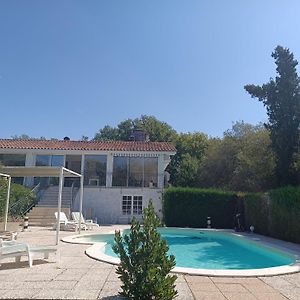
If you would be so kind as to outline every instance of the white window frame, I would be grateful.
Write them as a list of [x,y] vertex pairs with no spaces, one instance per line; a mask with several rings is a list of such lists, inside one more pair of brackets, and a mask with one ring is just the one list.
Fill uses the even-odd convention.
[[[143,196],[141,195],[122,195],[121,204],[121,212],[123,216],[141,216],[143,212]],[[128,203],[126,203],[126,209],[124,210],[125,205],[123,204],[124,202],[122,201],[130,201],[130,214],[128,213],[129,209]],[[137,201],[136,205],[136,209],[134,209],[134,201]],[[141,204],[141,207],[139,208],[140,205],[138,204]],[[138,202],[141,201],[141,203]],[[133,212],[136,211],[136,213]],[[124,213],[125,212],[127,213]]]

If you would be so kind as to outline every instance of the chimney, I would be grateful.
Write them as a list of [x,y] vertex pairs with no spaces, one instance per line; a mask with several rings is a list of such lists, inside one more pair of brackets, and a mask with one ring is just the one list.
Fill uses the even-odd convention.
[[137,141],[148,142],[150,141],[149,136],[149,134],[142,129],[135,128],[135,130],[134,128],[130,137],[130,140],[133,141]]

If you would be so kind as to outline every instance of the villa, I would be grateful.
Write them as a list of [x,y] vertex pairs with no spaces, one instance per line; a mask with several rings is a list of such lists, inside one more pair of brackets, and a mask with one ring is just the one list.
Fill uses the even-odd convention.
[[[162,193],[167,182],[165,170],[176,150],[173,144],[166,142],[150,142],[145,134],[138,131],[133,134],[133,141],[73,141],[68,138],[61,140],[22,140],[0,139],[0,162],[5,166],[24,166],[28,167],[41,166],[62,166],[78,173],[83,174],[84,178],[83,200],[83,212],[86,218],[94,219],[101,224],[127,224],[133,216],[140,218],[142,214],[142,210],[151,198],[157,213],[162,217]],[[54,214],[57,205],[58,183],[58,178],[19,177],[13,178],[13,182],[25,185],[36,190],[38,197],[38,203],[29,214],[29,222],[33,225],[49,225],[54,222]],[[63,191],[62,210],[68,213],[79,210],[79,178],[65,178]]]

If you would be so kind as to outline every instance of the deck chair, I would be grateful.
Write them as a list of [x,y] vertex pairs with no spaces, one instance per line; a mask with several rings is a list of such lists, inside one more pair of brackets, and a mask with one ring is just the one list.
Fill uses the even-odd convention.
[[[75,221],[69,221],[64,212],[60,212],[60,218],[59,223],[63,230],[73,230],[77,231],[79,227],[79,223]],[[55,212],[55,217],[57,221],[58,216],[58,212]],[[86,226],[83,226],[82,224],[81,228],[86,230]],[[56,222],[54,227],[55,229],[56,227]]]
[[80,221],[80,215],[81,217],[81,224],[83,224],[87,226],[90,230],[94,229],[96,227],[100,228],[98,224],[93,222],[93,220],[85,220],[81,212],[81,215],[80,212],[72,212],[72,219],[77,222],[79,223]]
[[15,262],[20,262],[22,256],[26,256],[28,257],[29,267],[32,267],[34,258],[37,256],[43,255],[44,259],[48,259],[50,253],[55,253],[58,249],[46,246],[42,246],[30,245],[26,243],[22,242],[15,241],[4,241],[0,238],[0,260],[6,258],[11,258],[11,257],[15,258]]
[[11,240],[16,240],[17,238],[17,232],[15,231],[0,231],[0,239],[8,241]]

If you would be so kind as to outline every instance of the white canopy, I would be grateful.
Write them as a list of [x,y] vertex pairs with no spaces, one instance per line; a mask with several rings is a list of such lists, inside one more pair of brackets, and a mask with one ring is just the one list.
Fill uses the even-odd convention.
[[66,177],[81,177],[81,174],[79,174],[71,170],[67,169],[63,167],[56,167],[40,166],[34,167],[14,166],[6,166],[8,167],[3,167],[2,169],[5,173],[10,175],[12,177],[25,177],[29,176],[38,177],[59,177],[61,169],[63,170],[63,176]]
[[[10,185],[11,177],[24,177],[28,176],[39,177],[59,177],[59,185],[58,206],[58,210],[56,230],[56,245],[59,241],[60,220],[61,206],[62,199],[63,177],[80,177],[80,219],[82,214],[83,190],[83,176],[80,174],[66,168],[62,167],[39,167],[41,166],[34,167],[12,166],[7,167],[3,167],[2,169],[6,174],[0,173],[0,176],[6,176],[9,180],[7,195],[7,199],[5,213],[4,226],[4,230],[6,230],[7,226],[8,209],[9,205]],[[81,233],[81,227],[79,224],[79,233]]]

